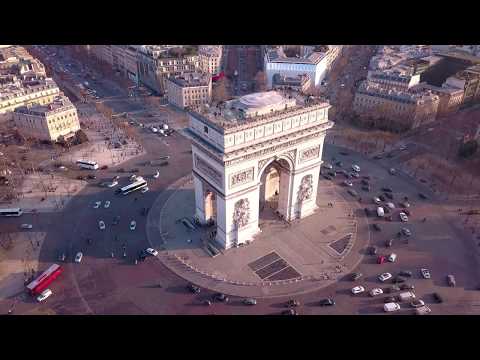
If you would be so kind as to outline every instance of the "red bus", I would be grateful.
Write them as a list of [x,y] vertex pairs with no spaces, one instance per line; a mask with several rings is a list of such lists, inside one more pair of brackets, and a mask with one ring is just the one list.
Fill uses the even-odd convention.
[[215,82],[219,80],[224,77],[224,73],[222,70],[221,72],[212,76],[212,81]]
[[44,290],[64,271],[61,266],[57,264],[53,264],[38,277],[26,286],[26,287],[32,295],[40,294]]

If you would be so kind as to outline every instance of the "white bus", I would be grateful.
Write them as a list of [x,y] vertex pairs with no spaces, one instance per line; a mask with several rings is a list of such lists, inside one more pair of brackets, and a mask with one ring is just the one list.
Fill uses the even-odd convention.
[[99,168],[98,163],[94,161],[81,160],[77,160],[76,163],[80,168],[90,169],[91,170],[95,170]]
[[126,195],[130,193],[147,187],[147,182],[141,177],[137,177],[136,181],[126,186],[119,189],[121,194]]
[[10,217],[13,216],[20,216],[23,214],[23,210],[20,208],[11,208],[9,209],[0,209],[0,216]]

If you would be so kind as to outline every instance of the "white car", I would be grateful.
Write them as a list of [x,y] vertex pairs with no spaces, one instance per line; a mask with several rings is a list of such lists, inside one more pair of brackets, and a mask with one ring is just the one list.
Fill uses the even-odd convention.
[[136,228],[136,221],[132,220],[130,224],[130,230],[134,231]]
[[100,220],[99,222],[99,226],[100,230],[105,230],[105,225],[104,221]]
[[109,208],[109,207],[111,203],[111,202],[107,200],[104,205],[104,208]]
[[380,217],[384,217],[385,213],[384,209],[382,208],[384,207],[378,207],[377,210],[377,216]]
[[158,255],[158,251],[152,248],[147,248],[145,251],[149,254],[153,256],[157,256]]
[[158,178],[160,174],[158,170],[157,171],[153,176],[153,178]]
[[394,209],[395,207],[395,205],[391,202],[387,202],[386,205],[388,207],[391,209]]
[[397,257],[398,256],[394,253],[393,253],[389,255],[388,260],[390,262],[395,262]]
[[410,305],[414,308],[419,308],[425,306],[425,304],[423,300],[419,299],[415,299],[411,301]]
[[365,290],[366,289],[362,286],[357,286],[353,288],[352,287],[352,291],[351,289],[352,294],[359,294],[364,292]]
[[154,127],[152,127],[151,130],[153,133],[157,133],[158,131],[158,129]]
[[75,257],[75,261],[76,263],[80,263],[83,257],[83,253],[82,252],[78,252]]
[[403,235],[407,236],[411,236],[411,231],[407,228],[402,228],[401,231]]
[[383,294],[383,290],[380,288],[375,288],[371,290],[369,294],[373,297],[379,295]]
[[392,302],[384,304],[384,311],[387,312],[394,312],[400,310],[400,305],[397,303]]
[[97,201],[96,203],[95,201],[94,209],[98,209],[101,205],[101,201]]
[[112,188],[116,186],[117,184],[118,186],[118,181],[114,180],[116,181],[113,181],[107,185],[109,188]]
[[404,212],[400,212],[399,215],[402,222],[408,222],[408,217]]
[[21,224],[21,229],[32,229],[33,227],[33,225],[31,224]]
[[378,278],[381,282],[385,282],[387,280],[392,278],[392,274],[387,272],[385,273],[383,273],[378,276]]
[[147,187],[143,188],[142,187],[141,193],[145,193],[149,191],[149,188]]
[[396,170],[394,168],[390,168],[389,171],[389,172],[391,175],[395,175],[396,174]]
[[42,302],[43,301],[53,294],[53,292],[49,289],[47,289],[40,293],[40,295],[36,298],[38,302]]
[[431,277],[430,271],[428,269],[424,268],[422,268],[421,271],[422,277],[425,279],[430,279]]
[[360,167],[358,165],[354,164],[353,166],[352,164],[352,169],[356,172],[360,172]]
[[373,197],[373,202],[378,205],[381,204],[381,200],[377,197]]

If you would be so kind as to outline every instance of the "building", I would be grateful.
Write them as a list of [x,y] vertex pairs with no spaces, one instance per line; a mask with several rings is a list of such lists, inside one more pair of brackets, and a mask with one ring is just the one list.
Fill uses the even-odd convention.
[[196,209],[195,217],[203,224],[213,220],[216,226],[215,244],[224,250],[253,240],[259,229],[259,218],[263,213],[265,205],[273,209],[280,218],[286,221],[307,217],[317,209],[316,199],[325,133],[334,124],[328,120],[329,104],[310,97],[296,96],[285,96],[275,90],[250,94],[237,99],[189,112],[190,126],[189,131],[192,138],[193,169]]
[[353,106],[354,112],[362,117],[374,119],[381,119],[394,125],[394,127],[402,130],[406,130],[420,126],[424,124],[432,122],[436,119],[440,98],[430,90],[420,88],[412,88],[408,90],[392,89],[385,88],[380,84],[372,83],[368,81],[362,81],[355,94]]
[[57,96],[51,103],[45,105],[31,104],[15,109],[13,118],[14,118],[15,125],[20,133],[27,138],[35,138],[39,140],[56,142],[57,141],[66,140],[72,137],[80,128],[76,106],[75,107],[66,96]]
[[342,47],[335,45],[326,45],[322,48],[316,47],[300,47],[299,52],[294,55],[290,52],[291,48],[280,47],[266,50],[264,63],[267,80],[267,87],[272,89],[273,83],[273,75],[278,74],[288,77],[293,77],[305,74],[311,78],[311,87],[317,87],[325,77],[331,66],[340,53]]
[[129,45],[112,45],[112,64],[113,70],[118,71],[124,77],[136,82],[138,79],[137,50],[135,46]]
[[274,74],[272,81],[272,88],[276,90],[293,90],[301,92],[305,92],[311,88],[311,80],[309,76],[305,74],[297,75],[298,76],[288,77],[284,75]]
[[424,89],[430,90],[432,94],[438,95],[439,99],[439,103],[437,113],[437,117],[441,117],[455,112],[459,109],[462,104],[464,94],[464,90],[455,88],[447,87],[439,87],[423,83],[419,85]]
[[465,104],[480,100],[480,65],[475,65],[470,67],[465,70],[458,73],[448,78],[447,79],[444,84],[445,87],[451,87],[459,89],[462,89],[464,93],[462,101]]
[[52,102],[54,98],[60,94],[60,91],[56,83],[51,78],[28,79],[24,80],[13,77],[14,82],[8,83],[0,86],[0,114],[11,112],[19,107],[34,103],[41,105],[44,105]]
[[25,48],[18,46],[11,46],[4,48],[0,48],[0,75],[13,74],[19,76],[34,76],[45,77],[46,73],[44,65],[39,60],[32,57]]
[[199,57],[200,69],[204,72],[213,75],[219,74],[221,70],[222,50],[222,45],[200,45],[199,48]]
[[386,70],[382,71],[378,70],[368,71],[367,80],[371,83],[379,84],[381,86],[385,89],[396,89],[407,90],[420,83],[420,74],[410,74],[396,70]]
[[144,45],[137,48],[138,74],[138,78],[141,83],[157,93],[163,94],[165,91],[165,80],[171,75],[178,75],[187,72],[194,72],[200,67],[199,58],[194,48],[188,48],[190,53],[186,53],[182,56],[173,56],[173,52],[177,49],[182,49],[182,47]]
[[192,73],[185,73],[181,75],[173,75],[166,79],[166,86],[167,96],[169,103],[181,109],[198,107],[210,103],[212,95],[212,79],[210,73],[203,74],[194,72]]

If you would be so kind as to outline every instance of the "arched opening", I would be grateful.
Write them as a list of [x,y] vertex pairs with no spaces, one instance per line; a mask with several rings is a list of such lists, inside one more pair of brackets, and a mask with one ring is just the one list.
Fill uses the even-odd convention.
[[290,177],[290,165],[285,159],[279,159],[273,161],[265,167],[260,178],[259,209],[259,218],[266,220],[278,220],[284,218],[288,204],[288,196]]
[[211,221],[216,222],[217,213],[216,208],[216,196],[214,192],[210,190],[206,190],[205,193],[204,199],[205,203],[204,202],[205,215],[205,219],[208,223],[209,222]]

